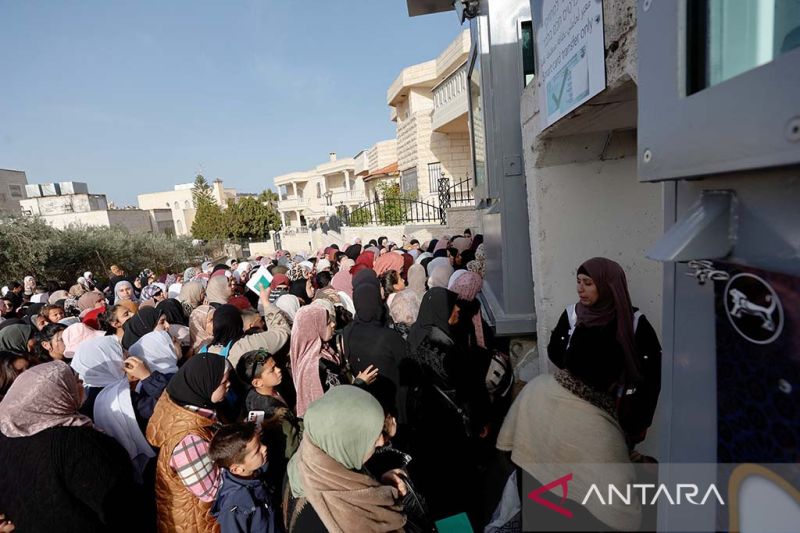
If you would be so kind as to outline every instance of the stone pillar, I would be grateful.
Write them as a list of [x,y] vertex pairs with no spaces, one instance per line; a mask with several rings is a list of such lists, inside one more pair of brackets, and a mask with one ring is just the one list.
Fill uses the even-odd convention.
[[296,182],[292,182],[293,192],[294,197],[297,198],[297,189]]
[[345,182],[345,188],[348,193],[351,189],[350,182],[350,175],[349,170],[345,169],[347,170],[342,171],[344,172]]
[[327,191],[326,177],[324,174],[320,176],[321,180],[320,182],[321,184],[321,188],[320,186],[322,198],[323,197],[324,199],[324,195]]
[[284,212],[280,212],[281,221],[282,225],[282,228],[286,228],[287,227],[285,214]]

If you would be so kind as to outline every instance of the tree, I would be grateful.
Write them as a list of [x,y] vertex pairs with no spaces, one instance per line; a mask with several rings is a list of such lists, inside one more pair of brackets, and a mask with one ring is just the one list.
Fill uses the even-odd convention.
[[222,239],[228,237],[228,232],[226,226],[225,214],[220,206],[212,201],[201,200],[196,210],[194,220],[191,228],[191,232],[194,238],[203,240]]
[[198,210],[203,203],[215,203],[211,187],[207,182],[205,178],[202,174],[198,174],[195,179],[192,192],[194,207]]
[[268,239],[270,231],[280,230],[280,219],[278,213],[271,204],[262,199],[268,191],[264,191],[259,197],[244,197],[235,202],[229,202],[228,207],[225,213],[226,226],[229,238],[252,240]]

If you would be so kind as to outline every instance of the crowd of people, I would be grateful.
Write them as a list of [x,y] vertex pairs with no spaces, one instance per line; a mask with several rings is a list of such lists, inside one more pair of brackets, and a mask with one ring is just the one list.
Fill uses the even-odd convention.
[[[577,269],[578,302],[566,308],[546,348],[556,372],[516,384],[507,348],[486,323],[480,297],[486,268],[482,235],[464,234],[398,245],[384,237],[340,247],[332,244],[311,256],[280,251],[271,256],[202,264],[174,274],[145,270],[133,277],[115,264],[103,281],[87,271],[71,285],[27,277],[2,288],[0,315],[0,531],[122,531],[203,532],[426,531],[459,526],[488,531],[517,530],[521,519],[518,484],[523,471],[537,480],[548,482],[545,464],[574,461],[592,463],[646,460],[634,448],[646,435],[659,396],[660,348],[653,328],[631,302],[623,270],[603,257],[588,260]],[[625,529],[639,520],[635,506],[624,512],[586,511],[600,526]],[[266,269],[270,285],[250,290],[247,281]]]

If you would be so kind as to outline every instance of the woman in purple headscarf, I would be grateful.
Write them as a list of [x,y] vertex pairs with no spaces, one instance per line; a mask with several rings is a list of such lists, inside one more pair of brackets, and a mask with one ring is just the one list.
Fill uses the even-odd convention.
[[568,372],[571,380],[608,395],[611,402],[617,404],[617,415],[630,447],[643,440],[652,421],[660,390],[661,347],[654,329],[642,313],[632,305],[625,274],[621,266],[612,260],[596,257],[586,261],[578,268],[576,280],[579,301],[566,308],[551,335],[547,355],[557,367]]

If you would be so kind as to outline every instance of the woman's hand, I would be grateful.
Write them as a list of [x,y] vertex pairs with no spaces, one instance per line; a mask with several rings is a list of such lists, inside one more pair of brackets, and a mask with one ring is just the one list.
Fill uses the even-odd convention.
[[356,377],[356,379],[360,379],[369,385],[375,381],[378,375],[379,370],[372,365],[369,365],[366,369],[362,370]]
[[149,377],[151,373],[144,361],[136,357],[131,356],[123,362],[123,366],[124,370],[129,377],[135,380],[141,381]]
[[402,469],[394,469],[388,471],[381,476],[381,484],[387,485],[395,487],[398,491],[400,497],[405,497],[408,491],[408,488],[405,481],[406,475]]
[[0,533],[4,533],[11,532],[15,530],[15,526],[10,520],[6,520],[4,514],[0,514]]

